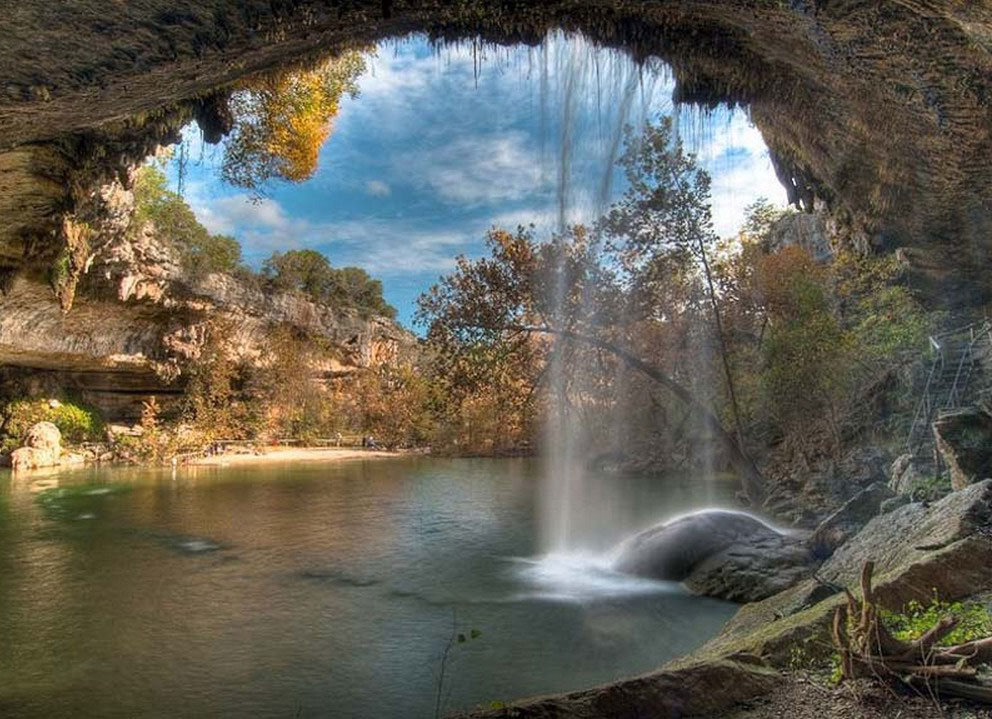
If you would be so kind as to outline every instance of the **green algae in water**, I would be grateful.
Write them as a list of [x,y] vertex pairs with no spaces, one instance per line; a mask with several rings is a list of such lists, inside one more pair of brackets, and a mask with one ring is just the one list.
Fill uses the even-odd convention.
[[59,487],[42,490],[34,498],[46,519],[63,522],[68,521],[95,519],[104,506],[108,497],[130,491],[130,485],[119,484],[89,484]]

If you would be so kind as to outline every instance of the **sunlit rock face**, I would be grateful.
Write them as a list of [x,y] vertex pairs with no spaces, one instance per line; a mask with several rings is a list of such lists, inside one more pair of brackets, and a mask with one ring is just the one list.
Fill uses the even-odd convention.
[[883,3],[867,0],[838,3],[819,0],[609,3],[605,2],[471,2],[466,4],[389,2],[318,3],[295,0],[264,4],[207,0],[179,5],[157,0],[109,12],[105,4],[82,0],[53,9],[46,3],[29,4],[8,21],[0,56],[5,75],[0,91],[0,181],[0,262],[15,267],[44,256],[46,243],[58,244],[58,217],[73,208],[94,177],[103,181],[152,134],[157,143],[194,115],[213,140],[225,130],[224,113],[213,94],[248,74],[312,56],[419,30],[449,39],[480,36],[495,43],[536,42],[552,28],[580,31],[605,44],[625,48],[638,57],[656,55],[670,62],[677,82],[676,99],[708,106],[723,102],[747,106],[775,156],[777,170],[795,202],[810,209],[819,198],[853,245],[862,248],[908,247],[906,256],[931,297],[961,302],[981,299],[990,289],[981,271],[990,255],[992,174],[989,97],[992,90],[992,9],[979,2]]
[[91,196],[86,215],[103,217],[92,239],[93,252],[67,315],[45,277],[24,275],[13,278],[0,298],[0,366],[7,366],[3,379],[30,383],[29,395],[66,387],[76,391],[111,417],[132,418],[140,415],[141,401],[149,396],[180,398],[190,363],[199,356],[210,322],[221,322],[228,331],[229,352],[248,364],[263,363],[267,339],[273,327],[286,326],[326,342],[333,351],[311,369],[317,375],[329,378],[362,368],[392,363],[411,349],[415,338],[386,317],[364,316],[354,310],[315,303],[295,292],[267,292],[221,273],[195,277],[186,272],[173,246],[156,235],[152,224],[137,232],[129,232],[131,193],[113,182]]

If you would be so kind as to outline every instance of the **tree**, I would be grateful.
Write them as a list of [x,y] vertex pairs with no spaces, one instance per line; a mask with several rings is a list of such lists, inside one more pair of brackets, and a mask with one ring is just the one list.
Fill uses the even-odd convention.
[[262,274],[276,287],[283,290],[297,290],[309,296],[313,301],[355,308],[363,312],[391,318],[395,317],[395,309],[386,303],[382,295],[383,290],[381,282],[370,277],[364,269],[355,267],[333,268],[325,256],[314,250],[305,249],[274,253],[263,265]]
[[708,254],[719,240],[713,229],[710,201],[710,177],[696,163],[694,156],[685,153],[680,139],[673,134],[671,118],[666,117],[656,124],[647,124],[641,137],[634,139],[628,135],[626,149],[620,160],[629,185],[623,197],[600,222],[600,227],[615,248],[619,259],[632,278],[634,288],[646,293],[648,298],[656,297],[659,283],[666,284],[673,264],[691,272],[694,260],[702,269],[739,445],[744,448],[743,427],[726,338],[721,317],[720,303]]
[[330,133],[332,120],[337,115],[341,98],[346,93],[354,97],[358,91],[357,80],[365,68],[364,54],[358,51],[351,51],[309,70],[273,73],[254,79],[251,83],[234,93],[229,104],[234,124],[225,144],[222,174],[225,182],[257,192],[270,178],[298,182],[311,178],[316,169],[320,150]]
[[172,243],[177,249],[187,270],[195,276],[202,276],[213,272],[232,273],[241,268],[241,246],[233,237],[212,234],[200,224],[192,210],[180,195],[169,190],[166,175],[155,165],[145,165],[138,172],[134,182],[135,212],[132,226],[137,230],[152,222],[158,236]]
[[452,357],[488,357],[490,377],[497,362],[518,352],[541,353],[541,369],[531,373],[536,376],[547,366],[549,346],[534,343],[534,335],[554,336],[608,354],[671,392],[692,411],[720,442],[741,478],[743,488],[753,503],[763,500],[761,477],[736,440],[725,431],[716,416],[688,390],[667,374],[606,337],[616,325],[616,309],[622,302],[622,292],[611,269],[600,264],[583,228],[577,227],[545,244],[536,244],[529,231],[520,227],[515,234],[493,229],[485,239],[492,255],[475,261],[459,258],[455,272],[447,276],[419,299],[417,319],[428,326],[427,341],[438,347],[439,354]]

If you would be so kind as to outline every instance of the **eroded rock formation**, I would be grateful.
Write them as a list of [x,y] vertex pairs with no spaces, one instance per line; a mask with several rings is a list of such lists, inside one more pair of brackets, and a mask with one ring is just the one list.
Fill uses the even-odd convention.
[[11,453],[10,460],[11,467],[15,471],[50,467],[57,466],[60,462],[62,452],[61,447],[61,435],[59,430],[52,422],[39,422],[30,428],[24,439],[24,445]]
[[[287,1],[258,3],[200,0],[179,7],[165,0],[110,10],[102,3],[79,0],[58,6],[30,4],[8,19],[0,56],[5,75],[0,92],[0,258],[9,267],[42,260],[58,251],[61,217],[72,212],[94,182],[106,180],[149,145],[167,140],[182,123],[196,116],[212,140],[224,131],[224,116],[216,95],[248,74],[420,29],[445,39],[480,36],[492,42],[536,42],[551,28],[581,31],[600,42],[627,49],[637,57],[657,56],[672,64],[677,100],[711,106],[722,102],[747,106],[772,150],[778,173],[798,206],[826,208],[848,243],[862,249],[902,247],[921,288],[943,301],[977,301],[991,289],[983,271],[992,249],[990,96],[992,92],[992,9],[983,3],[795,0],[631,3],[497,0],[451,3]],[[73,43],[58,34],[71,26]]]
[[237,359],[250,363],[264,362],[265,345],[273,328],[285,325],[327,344],[332,350],[311,369],[327,379],[365,367],[391,363],[414,344],[414,337],[387,318],[364,315],[357,310],[315,303],[297,292],[272,291],[225,274],[197,276],[185,269],[174,245],[148,225],[135,232],[130,227],[133,202],[130,192],[114,181],[94,194],[88,213],[103,218],[102,224],[94,223],[90,249],[69,310],[44,277],[24,275],[14,277],[0,296],[0,363],[6,380],[20,381],[33,394],[60,388],[72,389],[113,418],[136,418],[149,394],[167,400],[182,393],[187,365],[198,357],[210,326],[224,326],[230,351]]
[[742,602],[759,600],[786,589],[812,573],[817,564],[802,538],[777,531],[763,522],[745,513],[720,510],[707,510],[688,515],[647,530],[633,537],[622,546],[614,566],[619,571],[659,579],[680,581],[697,594]]

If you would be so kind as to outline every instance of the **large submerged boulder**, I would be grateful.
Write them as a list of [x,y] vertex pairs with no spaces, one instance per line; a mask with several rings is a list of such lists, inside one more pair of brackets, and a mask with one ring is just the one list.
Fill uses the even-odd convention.
[[698,594],[740,602],[755,601],[784,590],[811,574],[817,564],[803,537],[778,531],[759,519],[746,513],[723,510],[705,510],[666,522],[636,535],[621,546],[614,566],[616,570],[646,577],[683,582],[690,590]]
[[56,466],[61,462],[61,434],[57,426],[50,422],[45,421],[37,423],[30,428],[25,436],[24,446],[14,451],[11,455],[11,466],[14,471],[42,468]]

